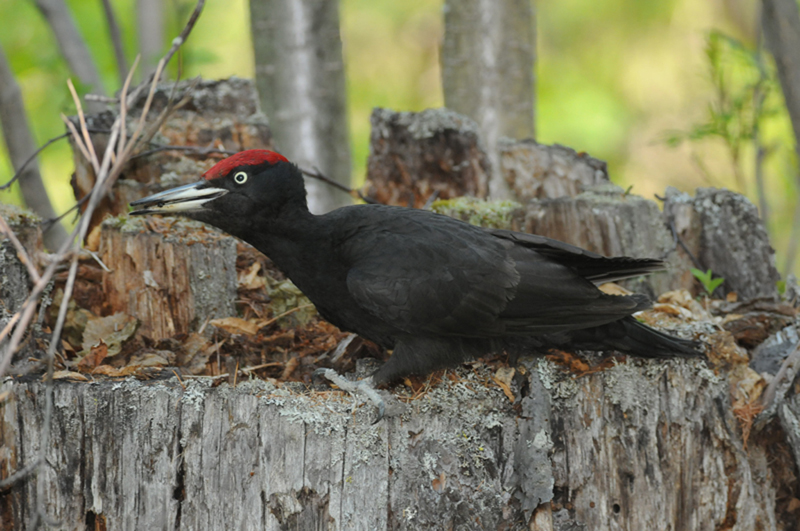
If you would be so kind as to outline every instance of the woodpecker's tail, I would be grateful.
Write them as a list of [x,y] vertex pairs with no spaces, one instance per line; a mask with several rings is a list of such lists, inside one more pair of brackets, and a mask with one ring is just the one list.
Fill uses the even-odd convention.
[[574,331],[570,333],[570,347],[581,350],[606,350],[613,349],[621,352],[649,358],[678,357],[693,357],[704,356],[699,350],[700,342],[688,340],[666,334],[639,322],[632,315],[611,323],[593,328]]

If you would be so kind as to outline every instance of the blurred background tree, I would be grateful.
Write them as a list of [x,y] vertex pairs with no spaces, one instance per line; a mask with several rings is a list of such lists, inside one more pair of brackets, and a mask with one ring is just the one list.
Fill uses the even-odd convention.
[[[792,213],[799,194],[795,177],[798,171],[791,126],[769,56],[759,50],[758,0],[663,0],[655,3],[630,0],[562,0],[558,2],[537,2],[536,131],[538,142],[563,144],[608,162],[611,178],[623,187],[633,186],[633,192],[651,198],[670,185],[692,192],[696,186],[722,186],[744,193],[769,211],[768,221],[780,264],[785,264]],[[368,151],[369,115],[374,106],[416,111],[443,105],[439,50],[443,35],[442,0],[341,0],[341,19],[344,48],[354,184],[363,181]],[[9,0],[0,3],[0,40],[21,88],[35,137],[39,145],[65,130],[58,114],[75,112],[64,81],[71,74],[51,31],[33,1]],[[247,0],[209,1],[181,57],[184,77],[222,78],[232,75],[253,78],[253,61]],[[101,1],[68,0],[68,6],[96,64],[107,94],[117,89],[119,76]],[[69,145],[60,142],[44,152],[40,160],[44,178],[57,212],[73,205],[69,179],[72,167]],[[147,2],[112,0],[129,64],[138,49],[137,8]],[[162,2],[164,40],[175,33],[194,3],[186,0]],[[4,182],[14,174],[4,147],[0,149],[0,181]],[[17,187],[0,193],[0,202],[20,203]],[[760,202],[755,167],[761,167],[763,184]]]

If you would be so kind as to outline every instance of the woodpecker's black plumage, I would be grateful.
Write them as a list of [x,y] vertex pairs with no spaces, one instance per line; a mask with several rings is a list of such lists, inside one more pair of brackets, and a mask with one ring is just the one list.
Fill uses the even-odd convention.
[[642,295],[618,296],[603,294],[595,284],[641,275],[664,268],[661,260],[603,257],[577,247],[543,237],[505,230],[485,229],[427,211],[380,205],[353,205],[317,217],[308,211],[301,172],[281,155],[265,150],[250,150],[224,160],[207,172],[204,181],[167,191],[132,203],[139,213],[179,214],[211,224],[249,243],[269,257],[316,306],[322,317],[344,330],[355,332],[393,351],[390,360],[372,377],[375,383],[387,382],[412,373],[422,374],[500,349],[554,348],[596,350],[612,349],[644,357],[699,356],[692,342],[664,334],[637,321],[631,314],[649,307],[649,301]]

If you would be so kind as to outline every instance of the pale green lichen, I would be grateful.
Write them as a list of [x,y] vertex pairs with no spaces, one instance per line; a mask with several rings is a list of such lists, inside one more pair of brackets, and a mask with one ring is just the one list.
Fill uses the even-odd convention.
[[469,197],[461,197],[453,199],[435,201],[430,208],[435,212],[466,221],[470,224],[488,228],[510,228],[515,214],[523,207],[518,203],[508,200],[500,200],[490,201]]

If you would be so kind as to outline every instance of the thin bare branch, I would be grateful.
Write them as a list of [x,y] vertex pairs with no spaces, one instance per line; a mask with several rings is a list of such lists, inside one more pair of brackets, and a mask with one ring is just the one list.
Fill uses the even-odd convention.
[[86,147],[91,157],[89,161],[93,166],[95,172],[99,172],[99,164],[92,140],[86,124],[84,112],[78,96],[71,79],[67,79],[67,84],[74,101],[81,126],[81,130]]
[[117,156],[119,159],[125,150],[125,145],[127,138],[127,107],[128,103],[126,97],[124,97],[128,92],[133,74],[139,63],[140,55],[137,55],[134,60],[133,66],[126,77],[123,85],[121,94],[123,95],[120,99],[120,120],[126,134],[120,134]]
[[313,172],[304,168],[300,168],[300,171],[307,176],[321,181],[342,191],[346,192],[351,196],[355,198],[360,199],[369,204],[379,204],[378,202],[363,195],[360,190],[352,189],[322,174],[319,169],[315,168]]

